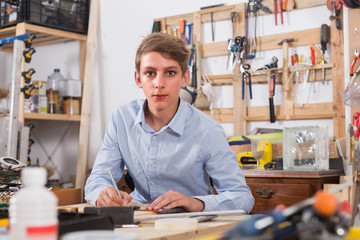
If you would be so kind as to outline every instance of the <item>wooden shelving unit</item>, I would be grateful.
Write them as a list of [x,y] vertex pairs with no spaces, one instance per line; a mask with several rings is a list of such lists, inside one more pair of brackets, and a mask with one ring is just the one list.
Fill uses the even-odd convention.
[[[345,112],[343,104],[338,104],[343,102],[340,93],[344,88],[343,69],[343,40],[339,41],[338,36],[338,31],[333,20],[330,30],[332,38],[330,41],[332,52],[332,63],[322,64],[318,64],[314,66],[298,68],[301,80],[306,70],[315,70],[315,80],[310,73],[308,82],[322,81],[321,72],[325,68],[325,80],[333,82],[333,101],[329,103],[319,103],[298,105],[294,103],[292,93],[294,81],[287,82],[288,76],[294,69],[287,66],[276,70],[277,78],[277,84],[283,85],[284,89],[288,89],[284,93],[284,104],[275,106],[276,120],[294,120],[317,119],[333,119],[334,137],[341,138],[345,136]],[[203,111],[210,115],[217,121],[223,123],[234,123],[234,135],[247,135],[247,123],[250,121],[269,121],[268,105],[252,107],[247,105],[246,98],[242,101],[241,94],[241,77],[237,66],[232,74],[209,76],[210,81],[213,86],[217,86],[232,85],[234,94],[234,104],[233,108],[223,108],[213,109],[212,113],[209,111]],[[160,21],[162,31],[169,27],[178,26],[180,19],[185,19],[187,23],[193,23],[193,34],[195,34],[196,42],[201,42],[201,24],[211,22],[211,12],[213,15],[213,22],[229,20],[231,12],[236,12],[237,14],[234,30],[234,36],[245,36],[246,29],[245,20],[247,3],[239,4],[208,9],[186,14],[156,19],[153,21]],[[278,44],[282,39],[294,38],[295,42],[289,43],[289,47],[303,46],[320,43],[320,27],[304,30],[257,37],[257,51],[264,51],[283,48],[283,62],[288,62],[288,51]],[[228,44],[227,41],[218,42],[203,44],[200,43],[199,54],[203,58],[207,57],[226,56],[228,52],[227,48]],[[252,84],[263,84],[267,83],[269,76],[269,71],[257,71],[252,73]],[[296,10],[324,5],[326,4],[326,0],[305,0],[298,1]],[[262,5],[269,7],[273,13],[273,0],[263,0]],[[291,4],[292,3],[288,2],[288,11],[292,11]],[[264,11],[258,11],[259,15],[265,15]],[[201,71],[196,78],[201,79]],[[336,71],[331,70],[336,67]]]
[[[92,0],[91,2],[88,33],[87,35],[64,31],[45,27],[26,23],[19,23],[14,26],[2,29],[0,29],[0,38],[4,38],[16,35],[20,35],[26,33],[33,33],[37,36],[33,40],[32,46],[46,45],[63,42],[77,40],[80,42],[79,52],[80,60],[79,64],[80,72],[79,70],[80,76],[79,77],[82,82],[82,90],[81,115],[53,114],[29,113],[24,113],[24,97],[19,88],[20,102],[18,120],[23,126],[27,120],[62,121],[70,121],[79,122],[80,127],[79,132],[78,157],[76,175],[76,187],[80,188],[84,187],[87,168],[87,161],[88,143],[91,102],[92,80],[94,61],[95,46],[98,18],[99,0]],[[12,52],[13,44],[8,44],[3,46],[0,50],[10,52]],[[22,71],[24,71],[25,65],[23,60],[22,63]],[[23,80],[20,87],[24,87],[24,81]]]

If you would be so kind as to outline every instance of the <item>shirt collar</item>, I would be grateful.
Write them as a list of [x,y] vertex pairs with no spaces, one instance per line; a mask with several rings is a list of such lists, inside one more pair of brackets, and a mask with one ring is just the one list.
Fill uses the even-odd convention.
[[[179,106],[175,115],[168,125],[168,128],[172,129],[172,130],[180,135],[182,135],[183,134],[186,120],[186,117],[188,112],[188,108],[186,107],[186,103],[179,98],[180,102]],[[139,125],[143,127],[144,127],[145,119],[144,109],[147,107],[147,100],[145,100],[143,105],[137,115],[135,121],[135,125]]]

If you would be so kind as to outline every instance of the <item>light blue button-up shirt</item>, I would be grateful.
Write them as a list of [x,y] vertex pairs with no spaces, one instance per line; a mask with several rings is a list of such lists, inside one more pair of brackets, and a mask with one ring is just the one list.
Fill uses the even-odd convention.
[[[107,186],[112,186],[108,171],[111,170],[116,182],[121,178],[125,165],[134,181],[135,189],[131,194],[135,203],[150,203],[163,194],[171,190],[202,200],[205,205],[204,211],[242,209],[250,213],[254,203],[254,199],[242,173],[235,155],[229,147],[224,130],[220,125],[210,117],[195,108],[186,102],[180,100],[180,104],[176,114],[168,125],[156,132],[145,122],[144,112],[145,100],[136,100],[128,104],[117,107],[107,127],[101,148],[96,158],[91,174],[88,179],[85,188],[85,200],[95,205],[99,193]],[[218,195],[214,194],[209,180],[210,176]]]

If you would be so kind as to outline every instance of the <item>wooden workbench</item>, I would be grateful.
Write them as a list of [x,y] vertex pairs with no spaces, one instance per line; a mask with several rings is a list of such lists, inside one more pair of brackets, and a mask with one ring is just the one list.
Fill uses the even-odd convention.
[[[203,222],[199,223],[198,229],[189,231],[167,230],[155,230],[154,225],[155,220],[141,220],[142,227],[132,228],[116,228],[115,231],[133,233],[136,235],[138,240],[176,240],[191,239],[203,237],[221,233],[234,227],[238,223],[250,217],[250,216],[245,214],[243,215],[236,215],[220,216],[208,222]],[[83,212],[84,207],[92,206],[89,204],[80,204],[76,205],[70,205],[78,207],[78,212]],[[155,213],[139,211],[135,211],[135,216],[147,214],[155,214]]]

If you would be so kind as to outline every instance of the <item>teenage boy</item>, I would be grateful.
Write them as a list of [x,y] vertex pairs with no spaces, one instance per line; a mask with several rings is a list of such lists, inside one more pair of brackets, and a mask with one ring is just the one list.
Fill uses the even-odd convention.
[[[144,38],[136,53],[135,66],[135,84],[144,91],[146,99],[133,101],[116,109],[107,127],[100,151],[97,156],[91,173],[85,187],[85,197],[87,201],[97,206],[125,206],[131,201],[139,203],[149,203],[147,209],[152,210],[182,207],[189,212],[202,211],[242,209],[250,213],[254,203],[254,199],[246,183],[234,154],[229,147],[223,128],[210,117],[180,99],[179,94],[181,87],[187,86],[190,80],[190,74],[187,66],[189,58],[189,51],[184,42],[179,39],[164,33],[154,33]],[[120,180],[125,166],[133,178],[135,189],[130,195],[120,190],[121,199],[112,186],[108,171],[112,172],[116,181]],[[210,181],[210,177],[218,194],[214,194]]]

